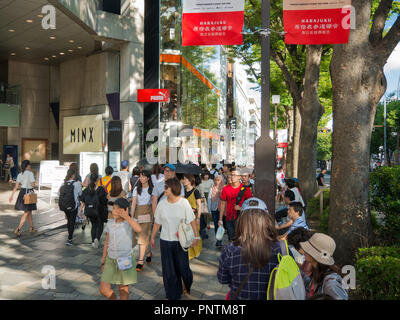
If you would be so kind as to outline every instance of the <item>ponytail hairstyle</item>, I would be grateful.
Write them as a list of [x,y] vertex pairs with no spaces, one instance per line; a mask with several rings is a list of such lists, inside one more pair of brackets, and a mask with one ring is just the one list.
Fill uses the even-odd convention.
[[96,189],[96,185],[99,178],[99,176],[97,174],[93,173],[90,176],[90,182],[88,188],[89,188],[89,192],[92,196],[95,193]]
[[22,173],[24,173],[27,167],[28,166],[30,165],[30,161],[28,160],[24,160],[21,165]]
[[64,182],[66,182],[70,180],[71,180],[72,177],[75,176],[76,172],[73,168],[69,168],[71,169],[68,169],[66,177],[65,176]]

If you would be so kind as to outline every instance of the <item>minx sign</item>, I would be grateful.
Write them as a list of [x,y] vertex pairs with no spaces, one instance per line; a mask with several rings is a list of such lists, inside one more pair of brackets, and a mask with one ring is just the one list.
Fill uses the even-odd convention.
[[85,116],[64,117],[63,126],[63,154],[78,154],[81,152],[101,152],[103,145],[103,121],[101,115],[91,115]]

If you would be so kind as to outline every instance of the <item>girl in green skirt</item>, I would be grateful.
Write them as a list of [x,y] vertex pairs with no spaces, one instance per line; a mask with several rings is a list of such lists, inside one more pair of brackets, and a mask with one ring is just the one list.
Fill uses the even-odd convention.
[[133,231],[139,234],[142,230],[139,224],[129,216],[128,211],[129,204],[126,199],[120,198],[114,201],[112,213],[113,219],[109,219],[105,229],[107,235],[104,247],[101,264],[102,274],[100,285],[100,291],[103,296],[110,300],[116,300],[117,296],[111,288],[111,284],[119,285],[119,290],[120,300],[129,300],[129,285],[137,282],[136,262],[134,257],[132,245]]

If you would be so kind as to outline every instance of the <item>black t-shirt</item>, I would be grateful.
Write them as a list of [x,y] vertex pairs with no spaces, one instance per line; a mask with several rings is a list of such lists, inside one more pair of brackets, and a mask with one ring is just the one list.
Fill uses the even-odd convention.
[[200,190],[194,189],[194,192],[192,188],[192,190],[188,192],[188,191],[185,190],[185,197],[186,199],[190,196],[193,191],[194,193],[194,195],[196,200],[202,199],[201,195],[199,191]]
[[316,180],[318,181],[318,185],[320,186],[324,186],[323,182],[322,184],[322,179],[324,178],[324,174],[320,173],[317,178]]

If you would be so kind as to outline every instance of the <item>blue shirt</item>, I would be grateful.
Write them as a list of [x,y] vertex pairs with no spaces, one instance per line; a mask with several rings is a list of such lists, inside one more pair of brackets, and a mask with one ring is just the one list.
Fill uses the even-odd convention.
[[304,213],[303,214],[303,215],[297,218],[290,227],[288,231],[288,234],[292,232],[294,230],[300,227],[305,228],[303,229],[309,230],[309,228],[306,223]]

